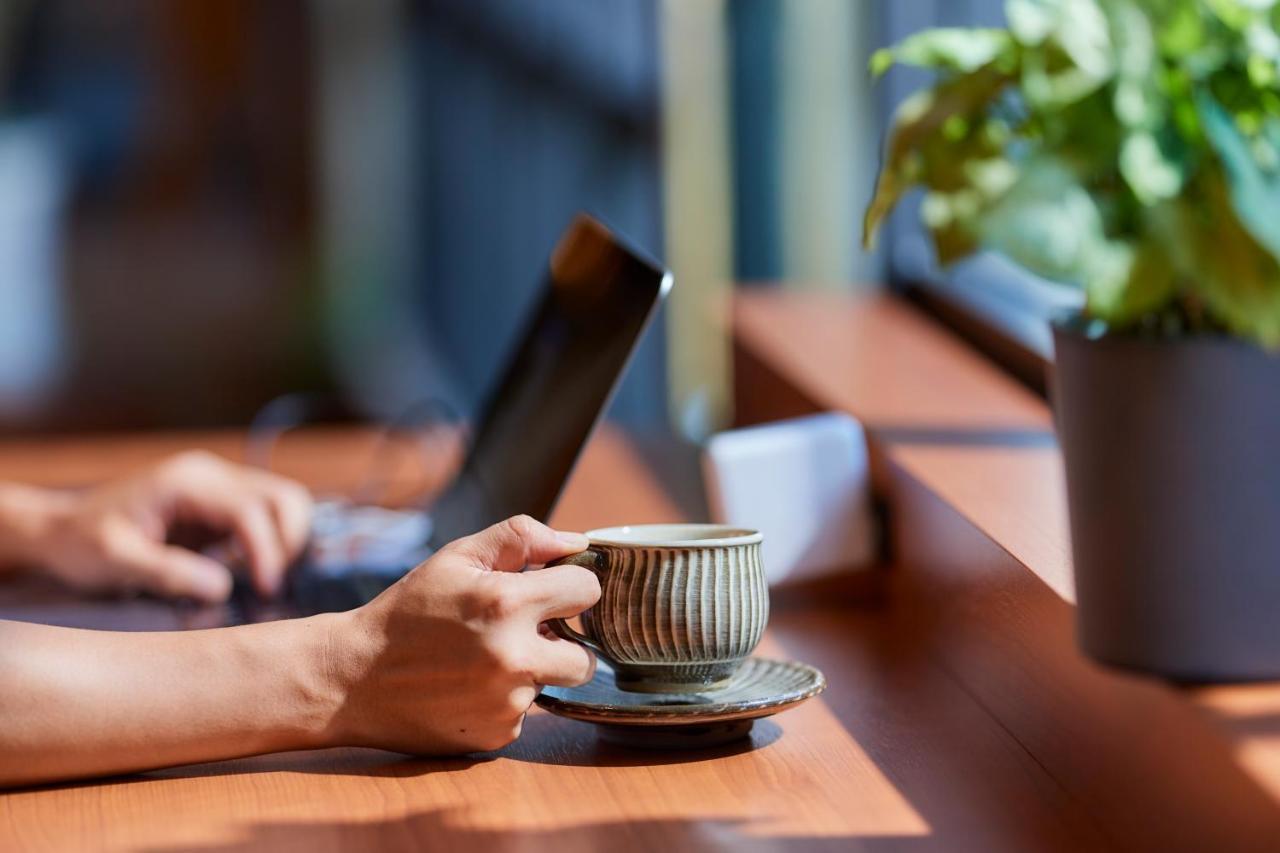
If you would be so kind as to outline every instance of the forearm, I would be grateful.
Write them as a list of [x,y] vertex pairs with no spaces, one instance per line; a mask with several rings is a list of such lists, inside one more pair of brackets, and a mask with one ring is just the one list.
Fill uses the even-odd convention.
[[343,613],[233,628],[168,633],[124,633],[88,631],[0,621],[0,786],[24,785],[70,778],[121,773],[284,750],[322,747],[334,741],[333,721],[344,697],[328,674],[331,636],[343,624]]

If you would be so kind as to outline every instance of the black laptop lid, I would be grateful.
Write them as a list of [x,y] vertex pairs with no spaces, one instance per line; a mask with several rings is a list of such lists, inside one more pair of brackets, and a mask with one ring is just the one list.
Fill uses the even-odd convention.
[[546,521],[581,451],[608,404],[641,337],[672,282],[669,272],[624,244],[600,222],[582,214],[573,221],[552,254],[543,293],[479,420],[459,476],[434,505],[432,544],[438,546],[521,512]]

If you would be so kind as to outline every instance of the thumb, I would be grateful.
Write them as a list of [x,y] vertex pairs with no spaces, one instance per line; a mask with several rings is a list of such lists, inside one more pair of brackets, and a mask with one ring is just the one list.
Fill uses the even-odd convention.
[[202,602],[215,603],[224,601],[229,597],[232,586],[232,576],[228,569],[216,561],[181,547],[158,543],[140,536],[130,538],[127,543],[119,547],[116,556],[135,587],[161,596],[175,598],[191,598]]
[[588,539],[583,534],[557,531],[525,515],[510,518],[456,542],[455,547],[489,569],[500,571],[519,571],[528,564],[542,563],[582,551],[588,546]]

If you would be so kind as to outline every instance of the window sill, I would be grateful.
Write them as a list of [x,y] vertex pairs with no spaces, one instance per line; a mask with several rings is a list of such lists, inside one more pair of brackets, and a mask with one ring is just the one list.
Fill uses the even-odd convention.
[[[1189,689],[1096,666],[1076,649],[1070,553],[1061,463],[1046,402],[902,299],[887,294],[859,297],[744,291],[733,305],[737,420],[745,424],[831,409],[846,411],[863,421],[870,438],[875,486],[888,505],[893,569],[887,579],[889,594],[908,600],[920,617],[913,629],[925,651],[963,685],[1072,796],[1092,801],[1116,820],[1128,820],[1116,810],[1166,802],[1172,810],[1189,795],[1213,799],[1215,820],[1276,827],[1280,797],[1280,684]],[[1103,791],[1143,791],[1129,802],[1110,802]]]

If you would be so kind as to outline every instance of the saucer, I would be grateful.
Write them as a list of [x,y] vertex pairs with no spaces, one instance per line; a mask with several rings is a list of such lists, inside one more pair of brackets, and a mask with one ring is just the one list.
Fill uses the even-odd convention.
[[601,660],[592,681],[578,687],[545,687],[535,701],[541,707],[558,715],[597,724],[603,738],[633,746],[653,748],[688,748],[712,746],[747,736],[755,719],[775,714],[821,693],[827,682],[820,670],[806,664],[752,657],[745,661],[725,687],[698,693],[635,693],[618,689],[610,666]]

